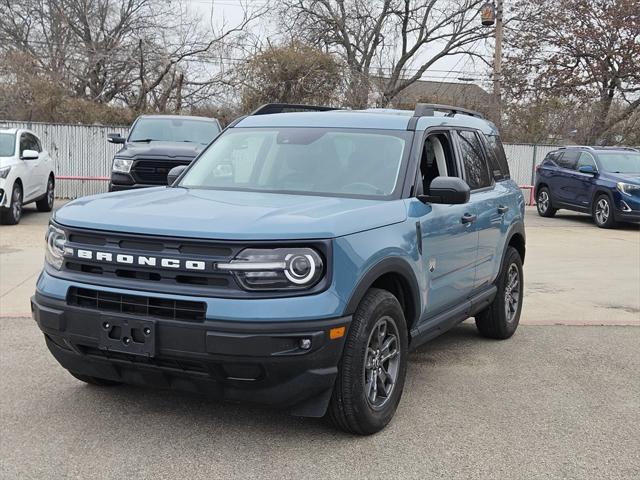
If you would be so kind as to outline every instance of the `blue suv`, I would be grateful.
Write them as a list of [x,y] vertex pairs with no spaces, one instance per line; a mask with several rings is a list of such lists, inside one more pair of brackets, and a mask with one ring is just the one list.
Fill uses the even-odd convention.
[[395,414],[404,386],[409,351],[472,316],[482,336],[505,340],[516,331],[523,302],[523,261],[525,256],[524,199],[511,178],[496,127],[476,113],[453,107],[420,104],[414,112],[383,110],[345,111],[318,107],[270,104],[232,123],[188,166],[177,167],[169,174],[169,186],[104,194],[74,200],[56,212],[48,229],[46,259],[32,302],[33,314],[55,359],[76,378],[93,385],[137,384],[194,391],[229,401],[248,401],[282,408],[297,416],[328,416],[339,429],[369,435],[383,428]]
[[536,169],[535,188],[538,214],[544,217],[553,217],[560,208],[591,214],[597,226],[603,228],[611,228],[616,226],[618,222],[640,222],[640,153],[637,149],[621,147],[599,147],[578,146],[563,148],[550,152]]

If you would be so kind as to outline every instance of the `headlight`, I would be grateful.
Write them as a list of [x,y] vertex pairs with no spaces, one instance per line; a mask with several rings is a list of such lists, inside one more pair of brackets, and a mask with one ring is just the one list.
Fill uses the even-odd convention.
[[129,173],[131,169],[132,163],[133,165],[133,160],[124,159],[120,158],[114,158],[113,163],[112,169],[114,172]]
[[640,185],[631,184],[622,182],[618,182],[617,185],[617,189],[622,193],[628,195],[632,195],[636,193],[640,192]]
[[5,168],[0,168],[0,178],[5,179],[6,179],[11,169],[11,167],[3,167]]
[[242,287],[248,290],[276,290],[307,289],[317,284],[324,274],[322,257],[312,248],[278,248],[276,249],[247,249],[242,251],[229,263],[217,264],[217,269],[232,272]]
[[67,239],[64,231],[50,224],[46,236],[46,251],[45,258],[47,263],[57,269],[61,268],[63,263],[65,250],[65,246]]

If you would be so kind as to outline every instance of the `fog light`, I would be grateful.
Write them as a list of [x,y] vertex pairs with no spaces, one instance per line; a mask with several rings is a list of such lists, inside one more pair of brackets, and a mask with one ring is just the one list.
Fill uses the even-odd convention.
[[620,203],[622,211],[625,212],[631,212],[632,210],[625,201],[621,201]]
[[299,347],[304,350],[307,350],[311,348],[311,343],[312,345],[311,339],[307,338],[301,338],[299,342]]

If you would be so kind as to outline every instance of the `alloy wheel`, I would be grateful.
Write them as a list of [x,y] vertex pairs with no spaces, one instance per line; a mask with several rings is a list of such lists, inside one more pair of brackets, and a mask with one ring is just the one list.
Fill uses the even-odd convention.
[[365,393],[367,401],[372,408],[378,409],[384,406],[391,396],[398,378],[400,363],[400,345],[397,325],[391,317],[384,315],[375,325],[369,337],[365,359],[364,372]]
[[22,194],[20,188],[15,188],[13,192],[12,205],[12,212],[14,219],[18,220],[20,218],[22,209]]
[[610,212],[610,208],[609,203],[606,199],[602,198],[597,202],[596,207],[595,213],[596,221],[601,225],[605,224],[609,218]]
[[538,203],[539,209],[541,213],[545,213],[547,210],[549,206],[549,196],[547,192],[545,191],[541,191],[538,197]]
[[504,295],[505,315],[508,323],[512,323],[516,317],[520,300],[520,277],[518,268],[516,264],[512,263],[508,268]]
[[50,178],[48,181],[47,188],[47,202],[50,209],[53,205],[54,199],[54,187],[53,182]]

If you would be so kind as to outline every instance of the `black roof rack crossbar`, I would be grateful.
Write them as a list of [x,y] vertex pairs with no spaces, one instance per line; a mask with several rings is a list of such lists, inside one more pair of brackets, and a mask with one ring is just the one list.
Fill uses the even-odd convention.
[[453,106],[436,104],[418,103],[415,108],[414,117],[433,116],[436,111],[446,113],[452,115],[461,114],[483,119],[486,118],[481,113],[463,108]]
[[279,103],[270,103],[261,106],[251,113],[250,112],[249,116],[281,113],[287,110],[300,111],[318,111],[316,112],[337,110],[337,108],[325,106]]

